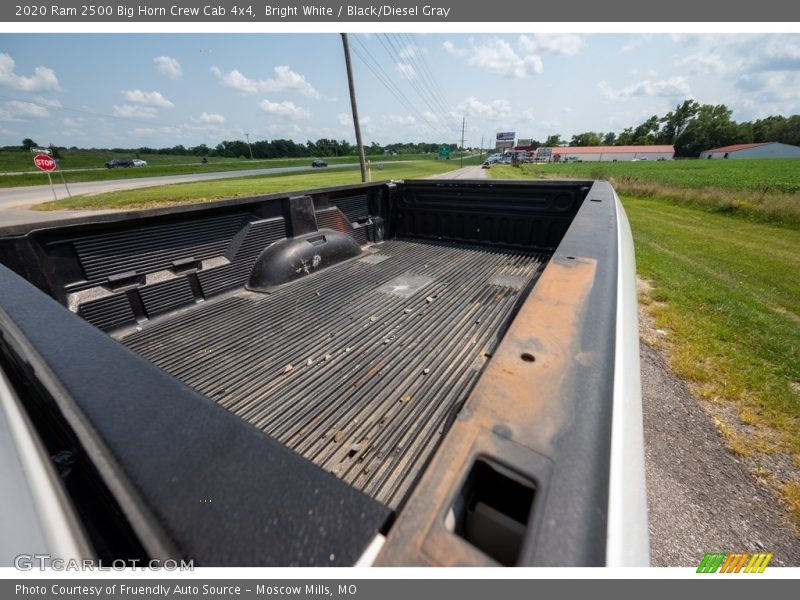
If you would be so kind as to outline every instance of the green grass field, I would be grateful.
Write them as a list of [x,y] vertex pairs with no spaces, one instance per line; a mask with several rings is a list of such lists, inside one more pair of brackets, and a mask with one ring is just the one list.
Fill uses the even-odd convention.
[[[125,154],[106,151],[81,150],[77,151],[63,151],[59,167],[68,183],[187,174],[215,171],[223,171],[286,167],[310,166],[311,158],[264,159],[210,158],[208,164],[202,164],[199,157],[150,154]],[[47,176],[33,165],[31,152],[0,150],[0,188],[29,186],[47,184]],[[103,164],[110,159],[121,157],[140,158],[148,162],[148,167],[112,169],[106,169]],[[379,163],[410,160],[432,160],[432,155],[413,154],[393,156],[368,156],[372,162]],[[342,157],[329,157],[325,159],[329,164],[358,163],[358,156]],[[3,173],[20,172],[21,174],[3,175]],[[60,175],[56,175],[56,180],[60,182]]]
[[[128,208],[146,208],[177,204],[205,202],[218,199],[252,196],[289,191],[301,190],[360,183],[360,171],[356,169],[334,170],[316,169],[300,174],[247,177],[150,187],[117,192],[73,197],[35,205],[34,210]],[[421,178],[458,168],[458,161],[437,161],[429,159],[421,161],[383,163],[381,168],[372,168],[372,181]],[[477,158],[466,159],[464,164],[477,164]]]
[[602,179],[613,179],[619,181],[639,181],[659,183],[686,188],[711,188],[740,191],[800,192],[800,159],[734,159],[728,160],[691,160],[584,163],[547,163],[523,165],[521,171],[527,176],[533,175],[547,177],[557,176],[575,178]]
[[520,169],[504,166],[491,168],[492,177],[509,178],[560,178],[605,179],[611,181],[618,193],[643,198],[666,198],[679,203],[699,207],[709,211],[737,214],[758,221],[800,225],[800,159],[738,159],[734,160],[693,160],[602,163],[539,164],[523,165]]

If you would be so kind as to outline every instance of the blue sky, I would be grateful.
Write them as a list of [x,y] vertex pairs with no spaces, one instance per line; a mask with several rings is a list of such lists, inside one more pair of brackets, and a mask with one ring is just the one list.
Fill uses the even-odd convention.
[[[466,118],[466,144],[476,146],[499,131],[515,131],[518,137],[542,139],[555,132],[567,136],[588,130],[617,132],[654,114],[661,115],[686,98],[729,105],[737,120],[800,113],[800,35],[796,34],[520,34],[354,34],[350,36],[364,143],[403,141],[458,141],[462,116]],[[261,139],[290,138],[300,142],[324,137],[354,140],[340,36],[333,34],[174,34],[4,34],[0,40],[0,145],[14,145],[29,136],[41,144],[87,147],[125,147],[215,144],[224,139]]]

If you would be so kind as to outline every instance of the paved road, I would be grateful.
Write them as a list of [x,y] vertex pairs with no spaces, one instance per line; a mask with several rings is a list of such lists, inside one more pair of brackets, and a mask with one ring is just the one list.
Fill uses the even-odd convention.
[[488,177],[488,170],[483,169],[479,166],[469,166],[457,170],[435,175],[429,177],[429,179],[479,179]]

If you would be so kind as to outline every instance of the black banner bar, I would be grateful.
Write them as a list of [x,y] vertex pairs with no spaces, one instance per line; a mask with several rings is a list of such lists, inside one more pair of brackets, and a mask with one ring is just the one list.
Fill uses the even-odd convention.
[[570,0],[566,2],[503,0],[432,0],[428,3],[409,0],[388,0],[384,2],[364,0],[322,0],[303,2],[288,0],[216,0],[18,0],[0,4],[0,21],[9,22],[71,23],[76,22],[199,22],[279,23],[283,22],[334,23],[341,22],[404,23],[571,22],[669,22],[734,23],[757,22],[800,22],[800,3],[783,0],[761,0],[757,3],[734,0],[723,3],[699,3],[694,0],[672,0],[668,2],[643,2],[639,0],[615,0],[611,3],[594,0]]
[[461,600],[485,600],[489,598],[599,598],[628,594],[632,597],[646,597],[650,600],[705,599],[711,594],[731,600],[755,597],[789,597],[796,582],[789,579],[746,578],[741,576],[699,575],[692,579],[655,580],[651,579],[618,580],[610,579],[593,580],[499,579],[492,580],[336,579],[253,579],[241,580],[229,579],[209,580],[189,579],[179,580],[157,579],[105,579],[85,580],[69,579],[7,580],[0,582],[0,597],[9,600],[86,600],[98,598],[104,600],[166,600],[207,598],[211,600],[281,598],[287,600],[316,600],[327,598],[338,600],[422,600],[428,598],[440,599],[457,597]]

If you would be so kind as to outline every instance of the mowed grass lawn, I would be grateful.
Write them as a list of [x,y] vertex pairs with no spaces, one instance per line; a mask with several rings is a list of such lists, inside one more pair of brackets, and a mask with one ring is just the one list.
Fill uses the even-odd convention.
[[784,433],[773,439],[776,448],[800,454],[800,251],[800,230],[750,222],[656,200],[625,198],[623,202],[634,235],[638,273],[654,285],[646,300],[658,326],[667,329],[674,370],[695,383],[704,397],[737,401],[742,422],[753,425],[768,425]]
[[523,165],[522,171],[529,175],[596,179],[633,180],[661,183],[686,188],[714,188],[738,191],[744,190],[786,192],[800,192],[800,161],[796,159],[758,159],[696,160],[687,160],[620,162],[544,163]]
[[[666,348],[673,371],[688,380],[694,393],[739,417],[722,417],[716,422],[733,451],[750,459],[760,474],[783,496],[800,528],[800,332],[800,228],[760,223],[661,200],[623,197],[623,203],[633,231],[638,274],[652,284],[652,289],[639,296],[658,326],[668,334],[658,342]],[[778,472],[768,455],[784,454],[793,476]]]
[[[260,195],[360,183],[360,172],[358,168],[335,170],[318,169],[300,174],[247,177],[160,186],[92,195],[77,196],[35,205],[34,210],[141,208],[148,208],[179,204],[208,202],[213,200]],[[429,160],[419,161],[382,163],[382,168],[372,168],[371,173],[373,182],[395,179],[414,179],[458,169],[459,161],[439,161]],[[465,159],[465,164],[476,163],[477,158]]]

